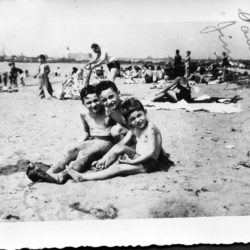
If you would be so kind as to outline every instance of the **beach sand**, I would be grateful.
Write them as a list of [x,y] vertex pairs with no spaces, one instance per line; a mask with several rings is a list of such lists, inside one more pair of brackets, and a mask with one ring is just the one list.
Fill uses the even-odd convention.
[[[250,215],[250,203],[249,199],[250,191],[250,168],[238,165],[240,161],[247,160],[250,149],[250,88],[242,88],[235,84],[230,84],[227,90],[223,90],[226,84],[218,85],[199,85],[200,93],[195,95],[207,94],[211,96],[231,97],[238,94],[243,98],[241,102],[242,112],[233,114],[222,114],[202,112],[203,111],[190,113],[183,110],[170,111],[164,110],[149,110],[148,114],[150,119],[159,127],[162,133],[164,149],[170,154],[170,158],[175,162],[175,166],[165,168],[158,172],[125,177],[117,177],[109,180],[80,183],[69,181],[64,185],[37,183],[31,186],[31,181],[27,178],[24,169],[11,166],[21,159],[28,159],[32,161],[53,164],[71,147],[81,142],[82,127],[79,114],[82,107],[81,101],[49,99],[39,100],[37,80],[29,79],[26,87],[20,88],[19,93],[0,93],[0,119],[1,123],[0,132],[0,221],[39,221],[120,218],[155,218],[211,216]],[[136,96],[143,100],[153,96],[157,91],[144,84],[132,85],[122,85],[122,79],[117,79],[118,86],[123,96]],[[58,84],[54,84],[53,88],[58,88]]]

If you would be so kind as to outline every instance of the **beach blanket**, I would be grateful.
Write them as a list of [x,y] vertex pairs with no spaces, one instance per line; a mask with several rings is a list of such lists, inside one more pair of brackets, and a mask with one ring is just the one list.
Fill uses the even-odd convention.
[[221,103],[187,103],[184,99],[176,103],[162,102],[143,102],[143,105],[148,108],[146,109],[163,110],[174,110],[183,109],[189,112],[201,111],[205,111],[213,113],[227,113],[225,114],[233,113],[237,113],[241,112],[241,109],[239,104],[231,103],[227,104]]

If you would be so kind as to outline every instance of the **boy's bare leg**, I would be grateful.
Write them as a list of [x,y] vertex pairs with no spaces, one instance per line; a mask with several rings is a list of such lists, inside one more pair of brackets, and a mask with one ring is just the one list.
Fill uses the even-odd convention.
[[118,160],[119,156],[126,154],[131,158],[133,158],[134,157],[136,153],[134,149],[125,145],[121,145],[117,144],[118,145],[113,146],[103,158],[104,160],[105,158],[105,168],[109,167],[110,166],[116,161]]
[[89,173],[85,173],[81,174],[76,171],[72,169],[68,169],[68,171],[69,175],[73,178],[75,182],[89,181],[94,180],[103,180],[111,178],[117,176],[130,175],[142,173],[146,173],[146,171],[142,164],[135,165],[114,163],[116,164],[114,164],[108,168],[101,171]]
[[119,124],[114,125],[111,129],[111,133],[112,137],[116,137],[120,135],[126,136],[125,135],[127,134],[128,130],[128,129],[123,126]]
[[79,150],[79,148],[77,147],[73,149],[68,151],[65,157],[57,163],[50,168],[47,172],[49,174],[55,174],[60,172],[64,170],[65,170],[66,166],[72,161],[76,160]]
[[100,159],[102,157],[112,148],[113,144],[112,142],[104,140],[95,139],[88,142],[88,146],[82,150],[80,150],[77,157],[75,161],[71,162],[71,163],[68,168],[72,168],[75,170],[79,172],[83,172],[91,168],[91,164],[96,160]]
[[178,102],[178,100],[176,94],[173,90],[168,90],[166,93],[166,95],[171,101]]
[[59,162],[55,165],[50,168],[47,172],[50,176],[54,178],[59,183],[64,183],[69,179],[71,178],[66,169],[66,166],[69,165],[69,168],[72,168],[77,171],[81,172],[86,171],[89,167],[90,169],[90,164],[96,159],[98,159],[102,157],[113,145],[110,141],[95,139],[97,140],[89,140],[84,142],[79,146],[69,151],[68,152],[66,156]]
[[165,97],[165,93],[162,93],[154,97],[151,101],[154,102],[160,101],[161,99]]
[[128,129],[119,124],[114,125],[111,129],[111,134],[113,138],[114,138],[116,139],[114,140],[118,142],[122,140],[127,133],[128,131]]

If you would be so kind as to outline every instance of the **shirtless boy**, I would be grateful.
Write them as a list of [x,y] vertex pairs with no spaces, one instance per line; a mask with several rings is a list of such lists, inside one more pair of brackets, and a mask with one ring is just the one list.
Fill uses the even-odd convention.
[[[96,90],[100,100],[106,108],[107,116],[111,119],[116,122],[116,125],[112,127],[111,132],[111,133],[117,143],[118,142],[126,135],[129,130],[129,126],[125,118],[122,113],[122,109],[123,101],[121,100],[119,91],[116,86],[114,82],[108,81],[102,81],[96,86],[97,90]],[[169,164],[169,154],[168,154],[162,149],[161,148],[160,161],[162,161],[160,162]],[[97,167],[95,168],[102,169],[107,167],[103,161],[99,160],[100,161],[96,161],[92,164]],[[136,142],[130,141],[130,145],[134,144]]]
[[56,164],[51,167],[46,173],[42,173],[40,169],[38,172],[34,165],[33,168],[35,169],[31,175],[40,175],[35,177],[41,181],[62,184],[66,182],[70,176],[68,175],[67,170],[65,171],[66,166],[68,166],[79,172],[83,172],[91,168],[91,164],[94,160],[99,159],[112,148],[113,144],[113,138],[111,134],[112,121],[108,120],[109,124],[107,124],[107,118],[104,107],[101,103],[96,93],[96,88],[90,84],[89,86],[82,89],[81,94],[81,98],[82,102],[85,107],[83,111],[80,115],[82,121],[83,127],[83,142],[80,146],[76,147],[68,152],[66,156]]
[[124,118],[122,114],[121,105],[122,107],[122,101],[120,98],[120,94],[114,82],[108,81],[101,81],[96,87],[97,95],[98,95],[101,102],[102,102],[106,109],[106,113],[108,117],[109,117],[117,123],[116,125],[112,127],[111,133],[114,138],[118,141],[125,136],[128,131],[128,127]]
[[[107,168],[101,171],[81,174],[72,169],[67,169],[70,176],[77,182],[95,180],[101,180],[111,178],[115,176],[129,175],[150,172],[157,169],[158,160],[162,147],[162,138],[159,129],[147,119],[146,111],[140,101],[134,98],[131,98],[123,102],[121,106],[122,113],[125,119],[126,124],[130,127],[130,129],[124,138],[109,151],[105,156]],[[135,149],[127,145],[135,138],[136,140]]]

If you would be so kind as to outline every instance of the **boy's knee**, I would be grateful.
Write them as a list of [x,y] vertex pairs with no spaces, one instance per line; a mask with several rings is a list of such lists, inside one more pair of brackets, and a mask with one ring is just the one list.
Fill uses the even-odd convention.
[[124,127],[123,127],[120,125],[116,125],[112,127],[111,130],[111,134],[114,138],[119,137],[126,134],[128,130]]
[[71,166],[71,168],[79,172],[82,172],[86,170],[90,167],[90,158],[88,156],[84,155],[85,156],[79,156],[79,157]]
[[71,155],[69,156],[74,155],[78,152],[79,149],[77,148],[72,148],[74,149],[71,149],[67,151],[67,155]]
[[119,130],[120,130],[117,125],[116,125],[112,127],[111,130],[111,134],[113,137],[117,137],[119,134]]

